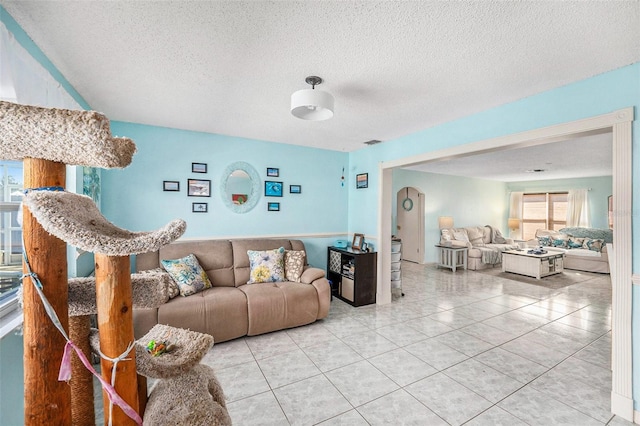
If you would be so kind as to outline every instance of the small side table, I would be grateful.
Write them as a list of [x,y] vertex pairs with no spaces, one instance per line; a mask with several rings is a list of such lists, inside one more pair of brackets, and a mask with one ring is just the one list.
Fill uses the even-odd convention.
[[450,268],[454,273],[458,267],[462,267],[465,271],[467,267],[468,247],[457,247],[451,246],[435,245],[439,252],[439,262],[436,266],[441,267]]

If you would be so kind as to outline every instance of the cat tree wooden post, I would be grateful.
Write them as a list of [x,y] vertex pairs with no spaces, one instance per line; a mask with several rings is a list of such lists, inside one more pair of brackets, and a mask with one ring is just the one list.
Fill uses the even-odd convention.
[[[69,384],[58,381],[58,374],[66,341],[54,325],[44,309],[43,304],[30,279],[26,277],[23,282],[24,343],[24,425],[66,425],[71,423],[71,394]],[[66,243],[45,231],[27,208],[23,208],[23,230],[24,246],[32,271],[37,274],[43,286],[43,292],[58,315],[64,329],[68,331],[67,274]],[[24,158],[24,188],[35,188],[53,186],[64,187],[66,175],[65,164],[41,159]],[[26,264],[22,269],[27,272]]]
[[[123,354],[130,343],[134,342],[132,294],[130,264],[130,256],[109,256],[95,252],[95,259],[97,316],[100,340],[100,348],[102,353],[111,358],[115,358]],[[115,391],[140,415],[139,407],[135,349],[132,349],[127,356],[128,360],[117,362],[116,372]],[[136,425],[135,421],[130,418],[118,406],[113,405],[112,424],[117,425]],[[102,377],[111,384],[113,362],[101,358]],[[109,423],[109,399],[103,390],[105,424]]]

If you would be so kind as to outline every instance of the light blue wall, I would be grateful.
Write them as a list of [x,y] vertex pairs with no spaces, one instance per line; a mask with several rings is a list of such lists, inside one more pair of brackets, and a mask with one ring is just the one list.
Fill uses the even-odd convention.
[[[112,133],[135,140],[137,151],[131,165],[124,169],[104,170],[102,174],[102,209],[105,216],[119,226],[136,231],[157,229],[176,217],[187,221],[186,237],[223,237],[331,234],[329,242],[346,233],[349,186],[341,186],[342,168],[348,169],[348,154],[339,152],[211,134],[112,121]],[[225,205],[220,195],[220,184],[223,178],[222,174],[228,165],[237,161],[245,161],[255,168],[262,179],[260,200],[254,209],[244,214],[235,214]],[[326,264],[325,238],[302,238],[309,249],[309,264],[324,268]],[[186,188],[188,178],[211,180],[211,197],[188,197]],[[284,182],[284,197],[264,197],[264,179]],[[180,192],[162,192],[163,179],[180,181]],[[191,162],[208,163],[208,174],[191,173]],[[193,202],[208,202],[208,213],[191,213]],[[266,172],[267,167],[279,168],[279,178],[267,178]],[[267,202],[280,202],[280,212],[267,212]],[[302,185],[302,194],[289,194],[289,184]]]
[[[506,231],[507,207],[505,200],[506,184],[501,182],[445,175],[398,169],[393,171],[393,224],[396,225],[397,198],[395,194],[402,188],[406,186],[414,187],[425,194],[425,262],[437,262],[437,253],[434,245],[440,241],[440,232],[438,226],[438,216],[450,216],[454,218],[454,226],[459,227],[483,225],[492,225],[501,230],[505,236],[509,236]],[[395,226],[391,233],[396,233]]]
[[613,182],[611,176],[603,176],[604,177],[564,179],[540,181],[520,182],[512,182],[507,184],[507,191],[512,192],[543,192],[566,191],[573,189],[591,189],[588,193],[589,209],[591,224],[592,228],[608,229],[608,197],[612,194]]

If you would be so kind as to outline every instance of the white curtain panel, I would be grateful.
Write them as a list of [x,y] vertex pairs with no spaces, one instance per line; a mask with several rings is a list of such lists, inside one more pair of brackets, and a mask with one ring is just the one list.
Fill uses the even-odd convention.
[[568,191],[567,222],[567,227],[590,227],[590,223],[588,201],[588,189],[575,189]]
[[24,49],[2,22],[0,22],[0,99],[23,104],[71,109],[83,109],[52,75]]
[[[510,192],[509,214],[508,218],[515,218],[521,220],[522,218],[522,208],[523,192]],[[522,224],[519,229],[514,232],[513,231],[509,232],[511,237],[517,239],[522,239]]]

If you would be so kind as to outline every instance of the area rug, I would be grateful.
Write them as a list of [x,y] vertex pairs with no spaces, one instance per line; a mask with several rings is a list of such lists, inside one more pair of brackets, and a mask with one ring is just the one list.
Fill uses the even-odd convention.
[[480,273],[504,279],[540,286],[551,289],[557,289],[581,283],[603,276],[603,274],[592,273],[588,272],[573,270],[569,270],[565,269],[562,273],[552,275],[538,279],[526,276],[508,272],[502,272],[501,266],[495,266],[497,267],[474,271]]

